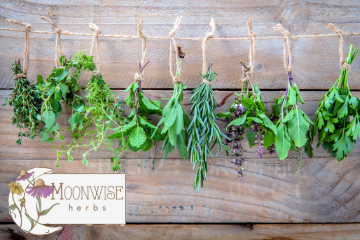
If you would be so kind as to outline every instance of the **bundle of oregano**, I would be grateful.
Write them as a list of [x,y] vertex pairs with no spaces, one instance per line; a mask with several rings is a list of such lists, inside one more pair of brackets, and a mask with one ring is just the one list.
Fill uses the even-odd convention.
[[275,103],[272,110],[274,114],[278,119],[275,123],[277,130],[277,139],[275,143],[276,150],[281,160],[285,159],[288,155],[289,150],[297,151],[298,155],[298,168],[301,160],[302,150],[303,146],[305,148],[305,152],[308,156],[312,157],[311,139],[309,137],[309,126],[313,123],[307,115],[302,111],[298,105],[298,101],[305,105],[305,103],[302,98],[299,90],[291,75],[291,72],[288,72],[288,81],[285,95],[279,98],[275,98]]
[[[242,156],[242,149],[241,140],[245,139],[242,135],[246,132],[246,136],[250,147],[257,145],[258,149],[256,151],[261,159],[265,152],[265,148],[269,149],[269,153],[274,153],[274,144],[276,140],[277,131],[275,126],[266,114],[266,109],[264,103],[261,99],[261,93],[256,83],[253,87],[250,78],[248,75],[248,71],[250,71],[250,67],[247,67],[243,62],[239,62],[243,65],[244,73],[242,80],[242,91],[239,93],[235,93],[236,97],[234,102],[230,108],[229,112],[217,114],[220,117],[225,117],[226,120],[231,120],[227,127],[229,129],[228,136],[230,140],[227,140],[227,145],[233,148],[232,155],[236,158],[232,161],[236,166],[236,170],[240,179],[244,179],[244,169],[242,164],[245,160]],[[249,83],[252,87],[252,91],[249,90]]]
[[[39,119],[39,116],[42,102],[41,95],[41,91],[34,86],[25,76],[19,76],[14,79],[15,81],[15,86],[11,95],[12,96],[11,101],[8,97],[3,105],[8,104],[13,107],[13,111],[12,124],[17,126],[21,130],[18,134],[19,139],[15,142],[20,145],[22,141],[22,137],[27,137],[31,139],[39,135],[40,130],[39,130],[41,122]],[[23,70],[20,65],[20,60],[14,62],[12,66],[12,70],[14,75],[22,74]],[[27,130],[23,132],[22,128]]]
[[142,72],[144,68],[149,62],[148,60],[142,67],[140,63],[140,69],[136,76],[136,81],[129,86],[124,92],[130,92],[129,96],[125,99],[125,103],[133,110],[127,118],[126,123],[121,130],[119,130],[109,136],[109,139],[120,139],[120,146],[125,147],[125,150],[129,149],[134,152],[141,150],[144,152],[148,151],[152,146],[154,141],[158,142],[163,140],[164,136],[158,128],[151,123],[151,121],[146,118],[145,114],[149,115],[153,114],[162,115],[162,107],[160,101],[154,101],[150,99],[147,99],[141,87]]
[[[323,143],[324,148],[329,150],[330,153],[340,161],[347,157],[349,153],[351,153],[356,143],[356,139],[360,131],[360,117],[359,110],[360,108],[359,99],[351,94],[348,82],[348,73],[349,67],[345,67],[344,64],[339,78],[319,102],[318,110],[316,112],[315,123],[312,130],[312,136],[315,136],[316,132],[319,132],[319,135],[317,147],[318,147]],[[350,45],[349,54],[345,61],[348,66],[350,66],[358,52],[357,48],[354,52],[353,45]]]
[[[53,142],[57,136],[61,140],[65,139],[59,131],[60,127],[59,124],[55,122],[56,118],[62,113],[62,107],[61,103],[65,103],[67,107],[72,106],[75,108],[83,103],[82,97],[74,93],[82,89],[78,82],[81,70],[94,71],[95,69],[95,64],[93,61],[93,57],[86,54],[86,52],[78,52],[75,56],[69,60],[65,60],[65,56],[61,56],[59,61],[60,61],[61,66],[58,70],[55,66],[48,78],[44,82],[42,76],[38,74],[36,86],[43,91],[42,97],[43,101],[41,109],[41,117],[39,120],[43,121],[45,125],[41,132],[41,143],[45,141],[49,143]],[[82,121],[81,117],[77,112],[68,120],[73,130],[76,125],[81,125]],[[68,71],[73,67],[73,75]],[[50,136],[51,133],[54,136]]]
[[214,113],[215,103],[214,94],[211,85],[215,77],[218,81],[217,74],[212,71],[212,64],[210,63],[208,70],[204,75],[200,74],[203,79],[203,81],[196,89],[192,90],[192,95],[189,101],[194,104],[192,105],[191,112],[194,116],[188,128],[189,141],[187,149],[188,149],[190,158],[194,169],[198,163],[199,164],[194,183],[194,190],[197,186],[200,191],[200,186],[203,187],[203,181],[206,180],[208,154],[212,155],[211,151],[217,143],[218,145],[217,157],[223,146],[228,156],[229,152],[229,148],[222,142],[222,137],[228,138],[219,128],[216,123],[217,118]]
[[[63,152],[69,161],[73,160],[72,152],[83,147],[91,147],[83,153],[83,162],[86,166],[88,164],[87,155],[92,151],[96,151],[100,146],[105,145],[112,153],[111,162],[113,162],[112,169],[115,171],[120,169],[120,157],[125,149],[124,145],[114,150],[110,144],[115,143],[108,138],[108,135],[121,129],[125,120],[121,115],[122,111],[120,106],[121,102],[118,102],[114,92],[105,81],[100,73],[92,76],[85,90],[88,93],[86,97],[87,101],[74,101],[72,105],[72,116],[69,120],[70,125],[69,134],[72,139],[70,143],[66,147],[62,146],[62,150],[57,150],[57,162],[60,156]],[[90,141],[85,140],[86,136]]]

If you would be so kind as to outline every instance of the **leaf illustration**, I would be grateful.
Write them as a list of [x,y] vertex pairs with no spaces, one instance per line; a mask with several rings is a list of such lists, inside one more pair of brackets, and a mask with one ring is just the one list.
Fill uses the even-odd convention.
[[15,210],[16,206],[17,205],[13,204],[8,207],[8,211],[13,210]]
[[56,203],[51,206],[51,207],[40,212],[40,216],[43,216],[49,213],[52,208],[57,205],[59,205],[59,203]]

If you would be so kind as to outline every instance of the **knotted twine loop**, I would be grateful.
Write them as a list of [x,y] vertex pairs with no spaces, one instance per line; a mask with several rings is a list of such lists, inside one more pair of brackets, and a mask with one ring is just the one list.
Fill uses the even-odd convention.
[[345,61],[343,57],[343,34],[342,30],[337,28],[331,23],[329,23],[326,28],[331,30],[339,35],[339,54],[340,66],[348,70],[350,70],[351,66],[347,63]]
[[[283,33],[284,35],[284,44],[283,48],[284,58],[284,66],[287,72],[291,72],[292,70],[291,52],[290,49],[290,42],[289,40],[290,32],[285,30],[282,26],[281,24],[277,24],[273,29],[277,31],[279,31]],[[285,60],[287,59],[286,54],[286,46],[287,48],[288,57],[289,61]]]
[[[170,41],[170,55],[169,60],[170,72],[172,79],[174,83],[180,83],[182,82],[181,77],[181,72],[180,65],[178,48],[174,37],[177,30],[181,22],[182,18],[182,16],[178,16],[175,22],[174,27],[169,33]],[[172,45],[174,45],[174,49],[176,54],[176,64],[177,70],[175,71],[175,75],[173,72],[172,53]],[[178,73],[178,76],[176,76],[176,72]]]
[[255,38],[256,34],[254,32],[253,34],[252,23],[252,19],[250,18],[247,22],[249,30],[250,45],[249,58],[249,68],[245,73],[246,77],[242,79],[243,82],[246,81],[250,80],[252,78],[253,70],[254,59],[255,57],[256,47]]
[[144,78],[144,76],[143,75],[145,66],[150,62],[148,60],[145,64],[146,48],[146,38],[142,30],[143,20],[141,20],[137,27],[137,34],[142,40],[142,59],[140,63],[139,64],[139,72],[135,73],[134,78],[134,82],[138,81],[142,81]]
[[51,24],[54,28],[57,35],[56,42],[55,50],[56,50],[55,60],[56,68],[60,68],[59,67],[58,50],[60,50],[61,57],[62,56],[65,54],[62,52],[60,38],[61,28],[58,26],[56,24],[49,12],[48,11],[48,15],[49,19],[44,18],[46,17],[41,17],[41,19]]
[[100,57],[99,40],[99,36],[97,36],[101,33],[101,29],[98,26],[93,23],[91,23],[89,24],[90,30],[91,28],[94,32],[94,35],[90,52],[90,56],[91,55],[93,54],[93,50],[96,40],[96,46],[97,56],[98,68],[97,66],[98,73],[100,70]]
[[[210,32],[208,32],[203,40],[202,44],[203,58],[203,69],[202,74],[205,75],[206,73],[206,45],[207,41],[209,38],[213,38],[216,30],[216,27],[214,18],[211,18],[210,24],[211,28],[212,28]],[[203,82],[209,85],[210,85],[213,83],[203,78]]]
[[6,19],[7,22],[21,25],[25,27],[25,35],[24,52],[23,56],[24,60],[23,69],[23,73],[18,74],[14,76],[15,78],[16,79],[22,77],[26,78],[28,69],[29,61],[29,34],[31,27],[31,25],[27,23],[22,23],[24,22],[8,19]]

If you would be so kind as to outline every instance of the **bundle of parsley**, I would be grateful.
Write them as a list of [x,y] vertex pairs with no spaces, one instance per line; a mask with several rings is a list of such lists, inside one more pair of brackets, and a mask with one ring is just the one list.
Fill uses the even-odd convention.
[[[158,142],[163,140],[164,136],[158,128],[152,124],[150,120],[147,119],[146,115],[156,114],[162,116],[162,107],[160,101],[154,101],[150,99],[147,99],[141,87],[141,81],[142,80],[138,79],[128,87],[124,92],[130,92],[129,96],[125,99],[125,103],[133,110],[127,118],[126,123],[121,130],[119,130],[109,136],[109,139],[120,139],[120,146],[124,146],[126,151],[128,149],[131,151],[136,152],[140,150],[144,152],[150,150],[153,144],[153,140]],[[149,61],[148,61],[142,67],[141,66],[137,76],[141,77],[142,71]]]
[[297,151],[300,162],[301,160],[302,148],[305,147],[305,153],[312,158],[312,153],[311,140],[309,136],[309,130],[310,124],[313,124],[309,117],[302,111],[298,105],[298,101],[305,104],[302,98],[299,90],[291,75],[291,72],[288,72],[288,81],[285,95],[280,98],[274,99],[275,103],[272,110],[274,114],[278,119],[275,123],[277,130],[277,139],[275,143],[276,150],[281,160],[285,159],[288,155],[289,150]]
[[[21,130],[18,134],[19,139],[15,142],[20,145],[22,141],[22,137],[27,137],[31,139],[39,135],[40,131],[39,130],[41,122],[39,119],[39,116],[42,102],[41,95],[41,91],[38,89],[25,77],[20,76],[20,77],[15,78],[15,86],[11,95],[13,99],[6,98],[4,105],[8,104],[13,107],[13,111],[12,124],[17,126]],[[14,62],[12,69],[15,76],[24,72],[20,65],[20,60]],[[22,129],[29,129],[23,133]]]
[[265,151],[264,147],[268,149],[270,154],[274,152],[274,143],[276,140],[277,131],[275,126],[266,114],[266,109],[264,103],[261,99],[261,93],[256,83],[252,88],[252,91],[249,90],[249,84],[252,84],[250,78],[246,79],[250,70],[250,68],[246,66],[241,62],[239,62],[243,65],[244,71],[243,79],[245,79],[242,83],[242,90],[240,94],[234,93],[237,95],[235,100],[231,107],[229,112],[217,114],[220,117],[225,117],[226,120],[231,120],[227,127],[229,129],[228,136],[230,140],[227,140],[227,145],[233,148],[232,155],[236,158],[232,161],[236,166],[236,170],[240,179],[244,179],[244,169],[242,164],[245,160],[242,156],[242,149],[241,140],[245,139],[241,136],[246,132],[246,136],[250,147],[257,145],[258,149],[256,151],[261,159]]
[[[49,143],[53,142],[57,136],[61,140],[65,139],[59,131],[60,127],[59,124],[55,122],[56,118],[62,113],[62,107],[61,103],[65,103],[67,107],[81,105],[83,101],[83,98],[75,93],[77,91],[82,89],[78,82],[81,70],[94,71],[95,69],[95,64],[92,59],[94,59],[85,52],[78,52],[74,57],[67,61],[64,56],[60,57],[60,61],[61,67],[59,68],[54,67],[51,73],[44,83],[42,75],[38,75],[36,84],[39,89],[43,91],[42,97],[43,101],[41,109],[41,116],[39,120],[42,120],[45,124],[44,128],[41,131],[41,143],[45,141]],[[82,120],[79,114],[75,113],[69,120],[72,129],[77,125],[82,125]],[[73,74],[68,71],[72,68],[74,69]],[[54,135],[50,138],[50,134]]]
[[[73,138],[66,148],[62,146],[62,150],[57,150],[57,162],[60,156],[63,152],[69,161],[73,160],[72,153],[74,150],[78,150],[78,148],[89,148],[83,154],[83,162],[86,166],[88,164],[87,155],[92,151],[97,151],[98,148],[103,145],[107,146],[108,150],[112,152],[111,162],[113,162],[112,168],[114,171],[120,169],[120,157],[126,148],[122,145],[114,150],[111,145],[115,142],[108,139],[108,135],[122,128],[125,120],[121,114],[122,110],[120,107],[121,102],[118,102],[114,91],[111,90],[110,87],[100,73],[91,76],[90,80],[86,87],[85,91],[88,93],[86,97],[87,101],[74,101],[72,105],[72,116],[69,121],[71,127],[69,130],[69,136]],[[86,140],[85,137],[90,138],[90,142]]]
[[[326,94],[319,102],[318,110],[316,112],[315,124],[312,130],[312,137],[319,131],[319,135],[317,147],[318,147],[323,143],[324,149],[328,149],[330,153],[340,161],[347,157],[349,153],[351,153],[356,143],[356,139],[360,131],[360,118],[359,110],[360,108],[359,99],[351,94],[348,82],[348,68],[343,67],[339,78]],[[358,48],[353,52],[353,45],[350,45],[349,54],[345,61],[346,64],[351,65],[358,52]]]
[[189,141],[188,146],[189,155],[194,169],[198,163],[199,164],[194,183],[194,190],[197,186],[200,191],[200,186],[203,187],[203,181],[206,180],[208,154],[212,155],[211,151],[217,143],[218,147],[217,157],[223,146],[228,156],[229,152],[229,148],[222,142],[222,137],[228,138],[219,128],[216,123],[217,118],[214,113],[215,103],[214,94],[211,85],[215,77],[217,79],[217,74],[212,71],[212,64],[210,64],[207,73],[204,75],[200,74],[203,79],[203,81],[197,88],[192,91],[192,95],[189,101],[194,104],[192,105],[191,112],[194,116],[188,128]]

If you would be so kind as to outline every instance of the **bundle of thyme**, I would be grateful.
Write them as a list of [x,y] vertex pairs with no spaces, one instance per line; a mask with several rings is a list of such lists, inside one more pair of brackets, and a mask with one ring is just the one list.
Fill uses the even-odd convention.
[[[114,142],[108,139],[108,135],[123,128],[125,120],[121,113],[123,111],[120,106],[121,102],[117,101],[117,97],[115,96],[115,92],[111,90],[109,84],[107,84],[100,73],[95,74],[97,75],[92,75],[90,80],[86,87],[85,91],[88,93],[86,97],[87,101],[74,101],[72,105],[72,116],[77,116],[71,124],[71,129],[69,129],[69,136],[73,138],[66,148],[62,145],[62,150],[57,150],[57,162],[63,152],[69,161],[73,160],[72,152],[81,148],[89,148],[83,154],[83,162],[86,166],[88,164],[87,155],[92,151],[97,151],[98,148],[103,145],[107,146],[108,150],[112,152],[111,162],[113,162],[112,169],[115,171],[120,169],[120,156],[125,150],[125,146],[121,146],[115,149],[111,146]],[[75,125],[77,118],[81,119],[78,125]],[[85,137],[90,138],[90,141],[86,141]],[[59,166],[58,161],[56,166]]]
[[[59,68],[54,67],[48,78],[44,82],[42,76],[38,74],[36,86],[44,93],[42,95],[43,101],[41,109],[41,118],[38,119],[46,123],[40,134],[41,136],[41,143],[45,141],[49,143],[53,142],[57,136],[61,140],[65,139],[59,131],[60,127],[59,124],[55,122],[56,119],[63,111],[61,103],[65,103],[67,107],[73,106],[73,108],[83,103],[83,98],[75,93],[77,91],[82,89],[78,82],[81,70],[94,71],[95,69],[95,64],[93,61],[93,57],[86,54],[86,52],[78,52],[75,56],[69,60],[65,60],[65,56],[60,57],[60,61],[61,67]],[[83,121],[79,112],[75,112],[68,121],[73,131],[76,126],[82,125]],[[74,69],[73,74],[68,71],[72,68]],[[51,133],[54,136],[50,136]]]
[[219,128],[216,123],[217,117],[214,113],[215,103],[214,94],[211,85],[215,77],[218,81],[217,74],[212,71],[212,64],[210,63],[207,73],[203,75],[200,74],[203,79],[203,81],[196,89],[192,90],[192,95],[189,101],[194,104],[192,105],[191,112],[194,116],[188,128],[189,141],[188,146],[189,155],[194,169],[198,163],[199,164],[194,183],[194,190],[197,186],[200,191],[200,186],[203,187],[203,181],[206,180],[208,154],[212,155],[211,151],[217,143],[218,145],[217,157],[223,146],[228,156],[229,152],[229,148],[222,142],[222,137],[228,138]]
[[323,143],[324,149],[328,149],[330,153],[340,161],[346,157],[353,151],[357,136],[360,132],[360,116],[359,112],[360,108],[360,100],[350,92],[348,81],[348,71],[359,50],[357,48],[354,52],[353,45],[350,45],[349,54],[345,61],[339,78],[319,102],[318,109],[315,114],[316,116],[312,131],[312,136],[315,136],[316,132],[319,132],[319,135],[317,147],[318,147]]
[[[242,91],[239,93],[235,93],[236,97],[234,102],[230,108],[229,112],[217,114],[220,117],[225,117],[226,120],[231,120],[227,127],[229,129],[228,136],[230,140],[227,140],[227,145],[233,148],[232,155],[236,158],[232,161],[236,166],[236,170],[240,179],[244,179],[244,169],[242,164],[245,160],[242,156],[242,149],[241,140],[244,139],[243,135],[246,131],[246,135],[250,147],[257,145],[258,149],[256,151],[261,159],[265,152],[265,148],[269,149],[269,153],[274,153],[274,142],[276,141],[277,131],[275,126],[266,114],[266,109],[264,103],[261,99],[261,94],[257,84],[253,86],[247,72],[250,71],[250,67],[246,66],[243,62],[239,62],[243,65],[244,73],[242,80]],[[249,85],[252,85],[252,91],[249,90]]]
[[136,81],[129,86],[124,92],[130,92],[129,96],[125,100],[125,102],[132,111],[126,120],[126,124],[119,130],[109,136],[109,139],[120,139],[120,147],[125,147],[125,150],[129,149],[131,151],[136,152],[140,150],[144,152],[150,150],[153,144],[153,141],[161,141],[165,138],[160,129],[153,125],[151,121],[147,119],[146,115],[156,114],[162,116],[162,107],[160,101],[154,101],[150,99],[147,99],[141,87],[142,72],[144,68],[149,62],[148,60],[142,67],[140,63],[140,69],[136,76]]
[[[15,86],[11,95],[12,96],[11,101],[8,97],[3,105],[8,104],[13,107],[13,111],[12,124],[17,126],[21,130],[18,134],[19,139],[15,142],[19,145],[21,144],[23,136],[32,139],[40,134],[40,130],[39,130],[41,122],[39,119],[39,116],[42,102],[41,95],[41,91],[34,86],[26,77],[21,76],[14,78]],[[23,69],[20,65],[20,60],[13,62],[12,68],[13,74],[16,75],[23,73]]]

